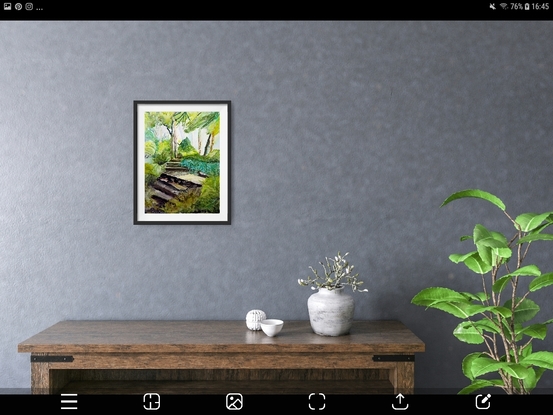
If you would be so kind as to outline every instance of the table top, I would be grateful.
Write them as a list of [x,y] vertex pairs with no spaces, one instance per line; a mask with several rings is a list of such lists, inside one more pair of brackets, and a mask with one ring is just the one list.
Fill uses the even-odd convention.
[[275,337],[266,336],[262,331],[252,331],[247,328],[245,321],[210,321],[124,320],[114,320],[100,321],[82,320],[78,321],[61,321],[24,341],[18,345],[18,352],[23,353],[222,353],[283,352],[316,352],[405,353],[424,352],[425,346],[423,342],[399,321],[355,321],[349,335],[334,337],[320,336],[313,332],[308,321],[285,321],[282,331]]

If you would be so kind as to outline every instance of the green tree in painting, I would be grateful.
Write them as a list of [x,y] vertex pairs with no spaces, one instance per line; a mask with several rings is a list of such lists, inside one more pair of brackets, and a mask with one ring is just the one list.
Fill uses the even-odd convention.
[[199,154],[206,156],[212,151],[215,143],[215,138],[220,130],[220,117],[219,112],[146,112],[145,117],[145,124],[146,130],[154,128],[160,125],[165,127],[170,134],[171,146],[171,155],[174,159],[178,157],[179,144],[177,140],[176,131],[179,125],[182,125],[184,133],[189,133],[201,129],[205,129],[208,135],[207,139],[203,144],[201,140],[198,140],[198,146],[197,150]]
[[185,128],[185,132],[191,132],[202,128],[206,130],[208,134],[208,137],[205,143],[202,143],[200,139],[198,142],[198,153],[204,156],[208,156],[213,149],[215,136],[220,132],[220,120],[218,112],[199,112],[197,113],[187,113],[190,114],[195,114],[189,118],[189,122]]
[[169,133],[171,138],[171,146],[170,157],[176,157],[177,153],[177,145],[176,129],[181,121],[185,113],[179,112],[145,112],[145,125],[146,131],[160,125],[165,127]]

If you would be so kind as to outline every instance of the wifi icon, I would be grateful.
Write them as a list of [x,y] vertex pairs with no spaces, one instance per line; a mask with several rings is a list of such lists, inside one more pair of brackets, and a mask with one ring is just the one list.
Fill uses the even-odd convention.
[[507,7],[507,3],[501,3],[500,6],[504,9],[508,8]]

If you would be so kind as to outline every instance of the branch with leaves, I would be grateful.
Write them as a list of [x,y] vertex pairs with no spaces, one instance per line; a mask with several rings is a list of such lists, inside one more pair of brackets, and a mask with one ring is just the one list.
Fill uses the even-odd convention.
[[[513,219],[506,210],[505,204],[496,196],[478,189],[469,189],[453,194],[444,201],[441,207],[461,198],[477,198],[491,203],[500,209],[515,228],[513,236],[508,240],[502,233],[490,230],[480,224],[475,225],[472,235],[462,236],[461,241],[472,240],[476,248],[467,254],[453,254],[448,258],[455,263],[463,263],[468,269],[481,276],[482,291],[474,293],[456,291],[442,287],[430,287],[419,292],[412,300],[412,304],[438,309],[451,314],[463,320],[453,331],[454,336],[466,343],[484,345],[485,351],[468,354],[462,361],[462,370],[471,383],[458,393],[466,394],[487,387],[499,387],[509,394],[528,394],[534,389],[545,370],[553,370],[553,353],[546,351],[533,352],[532,345],[534,339],[544,340],[548,325],[552,323],[553,319],[538,323],[529,323],[541,311],[539,306],[528,297],[531,293],[553,284],[553,272],[544,273],[534,264],[525,264],[530,245],[536,241],[553,241],[553,234],[541,232],[553,223],[553,212],[522,214]],[[531,278],[526,290],[521,289],[520,278]],[[489,373],[497,373],[497,378],[490,378]]]
[[359,286],[364,282],[358,279],[358,273],[354,274],[353,273],[354,266],[349,264],[345,258],[349,253],[342,255],[339,251],[336,257],[332,258],[326,257],[326,264],[320,261],[319,264],[323,267],[324,276],[320,275],[317,270],[312,267],[308,267],[313,271],[313,276],[309,275],[307,279],[298,279],[298,283],[303,286],[307,286],[311,285],[311,289],[315,290],[316,289],[324,288],[328,290],[334,290],[349,285],[353,291],[364,292],[368,292],[368,289],[359,289]]

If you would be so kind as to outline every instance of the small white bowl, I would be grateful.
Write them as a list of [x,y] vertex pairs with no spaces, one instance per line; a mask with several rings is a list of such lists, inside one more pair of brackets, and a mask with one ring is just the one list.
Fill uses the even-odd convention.
[[276,319],[265,319],[260,322],[261,328],[265,334],[271,337],[275,336],[277,334],[281,331],[282,328],[284,323],[282,320]]

